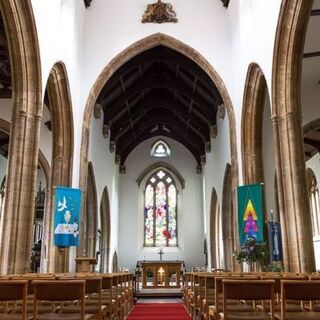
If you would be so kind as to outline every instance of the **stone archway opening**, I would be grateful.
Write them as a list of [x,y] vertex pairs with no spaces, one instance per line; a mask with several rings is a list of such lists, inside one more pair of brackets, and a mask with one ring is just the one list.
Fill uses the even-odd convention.
[[46,263],[43,267],[43,271],[54,272],[67,272],[69,267],[68,264],[68,249],[61,250],[55,247],[53,243],[54,207],[53,199],[55,186],[63,186],[70,187],[72,182],[73,141],[73,123],[72,106],[66,69],[62,62],[58,62],[53,67],[49,75],[45,92],[44,103],[50,114],[50,118],[45,125],[50,128],[51,138],[51,158],[50,185],[48,189],[48,211],[46,212],[44,226],[45,234],[44,246],[48,249],[42,253],[46,254],[45,259]]

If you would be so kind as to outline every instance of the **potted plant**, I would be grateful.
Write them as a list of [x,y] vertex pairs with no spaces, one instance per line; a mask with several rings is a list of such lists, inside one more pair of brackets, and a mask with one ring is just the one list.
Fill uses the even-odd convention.
[[267,257],[266,247],[265,243],[260,243],[262,244],[257,243],[255,239],[251,237],[248,237],[248,238],[243,246],[241,246],[239,250],[234,252],[235,257],[239,263],[246,263],[248,266],[248,271],[257,271],[261,268],[265,261]]

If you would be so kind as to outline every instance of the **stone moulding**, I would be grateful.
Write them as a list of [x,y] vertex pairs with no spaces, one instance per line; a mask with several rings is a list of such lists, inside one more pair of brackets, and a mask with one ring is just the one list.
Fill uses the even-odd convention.
[[158,2],[152,4],[148,4],[146,9],[142,17],[142,23],[177,23],[178,19],[176,18],[176,14],[171,4],[167,3],[164,3],[160,0],[156,1]]

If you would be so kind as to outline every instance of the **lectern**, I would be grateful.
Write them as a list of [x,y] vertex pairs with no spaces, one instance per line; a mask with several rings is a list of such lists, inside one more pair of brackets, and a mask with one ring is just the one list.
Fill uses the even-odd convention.
[[93,265],[97,264],[97,262],[96,258],[84,257],[77,257],[76,259],[75,257],[76,264],[76,268],[77,272],[81,272],[85,273],[86,272],[90,272],[90,266]]

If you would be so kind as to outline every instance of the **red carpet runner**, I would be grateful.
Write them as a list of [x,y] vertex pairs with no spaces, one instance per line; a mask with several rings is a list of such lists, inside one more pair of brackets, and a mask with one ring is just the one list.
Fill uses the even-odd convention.
[[183,304],[167,303],[151,303],[139,304],[139,303],[134,306],[134,308],[126,320],[191,320],[191,319],[185,308]]

